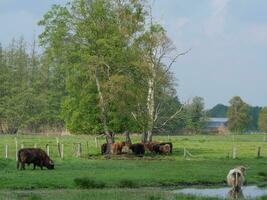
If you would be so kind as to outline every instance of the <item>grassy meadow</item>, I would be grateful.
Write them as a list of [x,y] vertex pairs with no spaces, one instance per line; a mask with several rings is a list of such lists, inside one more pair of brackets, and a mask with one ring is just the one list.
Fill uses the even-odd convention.
[[[20,135],[16,136],[4,135],[0,135],[0,196],[4,197],[8,196],[12,199],[67,199],[87,199],[89,194],[91,199],[123,199],[126,194],[128,199],[191,199],[194,197],[178,196],[170,192],[175,188],[179,188],[193,186],[226,186],[225,178],[230,168],[240,164],[248,167],[247,176],[247,185],[255,184],[263,186],[267,186],[267,175],[266,171],[267,163],[267,142],[263,142],[263,136],[258,134],[244,135],[208,136],[204,135],[192,136],[158,136],[153,139],[157,141],[168,141],[168,139],[174,144],[173,155],[154,155],[147,152],[144,157],[126,156],[112,156],[108,158],[104,156],[100,155],[100,149],[96,147],[94,136],[59,136],[58,138],[60,143],[64,144],[64,160],[59,157],[57,149],[57,136],[40,136]],[[16,168],[15,153],[15,137],[18,143],[18,146],[31,147],[37,146],[45,149],[45,145],[49,144],[51,157],[55,163],[55,170],[32,170],[32,166],[27,167],[25,171],[18,171]],[[75,148],[76,143],[82,143],[82,154],[80,158],[75,157]],[[233,145],[237,148],[237,159],[231,159]],[[257,148],[261,146],[261,158],[257,157]],[[132,137],[133,142],[137,142],[141,139],[137,135]],[[5,153],[6,145],[8,145],[8,159],[5,158]],[[184,158],[184,148],[191,153]],[[105,142],[104,138],[100,138],[99,143],[101,144]],[[123,137],[118,137],[117,140],[123,140]]]

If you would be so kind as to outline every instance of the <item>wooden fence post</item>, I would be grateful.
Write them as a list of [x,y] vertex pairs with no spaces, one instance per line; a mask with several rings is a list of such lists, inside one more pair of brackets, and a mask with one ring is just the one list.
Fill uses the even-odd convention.
[[37,148],[37,144],[35,142],[34,147],[35,148]]
[[50,155],[50,151],[49,146],[50,145],[46,144],[46,152],[48,156]]
[[58,154],[60,158],[62,155],[62,151],[61,153],[62,149],[61,151],[59,140],[58,137],[56,138],[57,144]]
[[17,138],[15,138],[15,152],[16,156],[15,154],[16,161],[18,161],[18,154],[17,156],[18,152],[18,145]]
[[237,155],[237,148],[235,147],[233,147],[233,154],[232,152],[233,159],[236,159]]
[[87,148],[87,153],[89,153],[89,142],[87,140],[86,144]]
[[8,144],[6,144],[5,147],[5,157],[7,160],[8,156]]
[[258,146],[257,151],[257,158],[260,158],[261,156],[261,148],[262,147]]
[[64,144],[62,142],[61,147],[61,159],[64,159]]
[[24,148],[24,144],[22,142],[21,147],[22,150]]
[[96,148],[98,148],[99,144],[98,143],[98,138],[96,136],[95,139]]

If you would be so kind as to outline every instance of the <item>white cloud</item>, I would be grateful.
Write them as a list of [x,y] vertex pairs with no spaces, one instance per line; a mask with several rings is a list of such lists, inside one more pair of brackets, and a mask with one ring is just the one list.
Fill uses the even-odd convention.
[[209,36],[211,37],[216,36],[224,36],[225,20],[227,12],[227,6],[230,0],[211,0],[211,4],[212,12],[210,18],[207,19],[204,23],[204,33]]

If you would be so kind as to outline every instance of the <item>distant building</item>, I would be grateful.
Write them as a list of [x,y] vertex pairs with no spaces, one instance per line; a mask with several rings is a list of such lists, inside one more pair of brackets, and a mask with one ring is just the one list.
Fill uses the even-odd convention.
[[218,133],[223,134],[228,132],[228,118],[208,118],[205,129],[206,129],[206,131],[210,132],[214,132]]

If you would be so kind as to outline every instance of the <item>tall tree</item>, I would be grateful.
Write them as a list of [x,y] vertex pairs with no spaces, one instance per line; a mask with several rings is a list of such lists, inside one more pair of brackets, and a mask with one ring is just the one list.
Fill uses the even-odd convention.
[[249,123],[250,119],[249,114],[249,105],[244,102],[239,96],[235,96],[229,101],[230,105],[229,109],[228,110],[229,125],[229,129],[233,132],[241,132],[247,130]]
[[[135,103],[131,103],[137,99],[135,94],[139,87],[137,79],[140,74],[137,63],[136,49],[133,44],[134,44],[139,31],[142,31],[144,24],[144,13],[142,1],[98,0],[87,1],[83,0],[74,0],[66,7],[54,6],[44,17],[39,24],[44,26],[45,30],[40,36],[41,43],[45,48],[47,53],[63,72],[65,76],[67,94],[63,103],[63,116],[69,129],[73,132],[84,133],[85,131],[100,132],[104,132],[106,136],[108,144],[108,152],[113,139],[111,132],[125,129],[129,129],[127,122],[131,124],[133,120],[130,114]],[[120,126],[124,121],[127,127]]]
[[[173,75],[170,71],[170,69],[175,62],[179,56],[186,54],[187,52],[176,54],[176,50],[171,40],[166,36],[166,30],[162,26],[158,24],[153,22],[152,18],[150,15],[149,28],[140,38],[139,41],[139,48],[141,49],[143,57],[142,58],[146,72],[146,76],[144,76],[144,81],[146,85],[147,91],[146,109],[147,113],[146,127],[143,139],[145,141],[152,141],[153,132],[156,127],[162,127],[168,124],[164,122],[160,125],[158,124],[159,114],[158,110],[160,107],[161,102],[159,100],[162,92],[165,95],[169,95],[168,93],[174,89]],[[179,108],[173,114],[168,117],[172,120],[176,115],[180,113],[181,109]],[[168,118],[166,122],[170,120]]]
[[205,121],[204,103],[204,99],[201,97],[194,97],[192,100],[192,102],[186,105],[185,108],[184,112],[185,126],[186,130],[191,132],[195,134],[200,132],[203,128],[205,124],[206,119]]
[[263,131],[267,132],[267,107],[264,107],[261,111],[259,115],[258,125],[260,130]]

